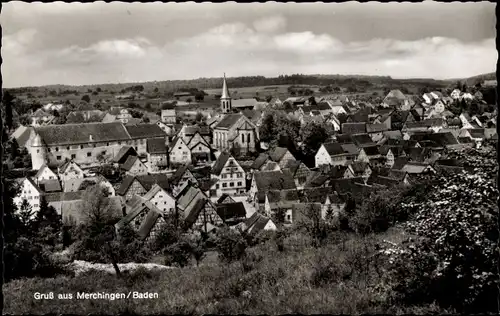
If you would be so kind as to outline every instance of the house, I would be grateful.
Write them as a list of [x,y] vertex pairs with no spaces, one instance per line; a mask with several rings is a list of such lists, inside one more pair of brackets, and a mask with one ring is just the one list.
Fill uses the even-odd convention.
[[246,210],[243,202],[234,202],[230,203],[217,204],[216,208],[216,212],[226,225],[233,226],[245,221],[246,219]]
[[463,164],[461,161],[454,159],[439,159],[434,163],[433,168],[438,172],[446,171],[444,172],[461,173],[464,169]]
[[298,192],[295,188],[290,190],[271,190],[267,191],[265,195],[264,209],[265,215],[271,218],[278,212],[282,211],[286,213],[291,211],[293,204],[299,202],[299,197]]
[[269,159],[269,155],[266,153],[261,153],[252,163],[250,166],[250,169],[254,171],[260,171],[269,170],[269,168],[268,168],[270,160]]
[[409,132],[428,131],[432,130],[436,132],[441,129],[446,127],[446,120],[445,120],[441,118],[433,118],[431,119],[426,119],[421,121],[415,122],[407,122],[404,126],[402,130],[404,132]]
[[223,221],[217,213],[214,205],[202,191],[201,189],[195,187],[188,182],[178,194],[176,198],[177,202],[177,208],[181,218],[183,219],[183,226],[185,230],[203,231],[207,233],[222,225]]
[[111,107],[107,113],[114,117],[114,120],[119,121],[125,124],[129,122],[129,119],[132,119],[132,115],[129,113],[128,109],[121,107]]
[[169,162],[171,165],[184,164],[186,163],[191,164],[192,160],[191,155],[191,151],[187,145],[181,137],[175,137],[171,142],[168,155],[169,155]]
[[287,171],[266,171],[262,172],[254,172],[249,192],[249,197],[253,200],[255,205],[263,206],[265,202],[265,198],[267,191],[272,190],[291,190],[296,189],[295,182],[292,175]]
[[298,189],[302,188],[307,180],[307,178],[311,172],[311,171],[303,162],[294,160],[288,160],[286,165],[284,166],[282,170],[285,170],[291,173],[295,181],[295,183]]
[[177,123],[176,122],[176,112],[175,105],[171,103],[165,103],[162,105],[161,116],[161,122],[162,122],[169,125]]
[[62,104],[56,104],[48,103],[42,107],[43,109],[44,110],[49,112],[56,111],[61,111],[64,107],[64,105]]
[[303,186],[305,188],[313,188],[326,187],[329,185],[330,179],[330,175],[326,172],[323,171],[325,170],[319,170],[317,171],[312,171],[308,176]]
[[188,167],[188,164],[183,164],[178,167],[176,171],[169,179],[170,186],[172,190],[173,195],[175,198],[181,189],[188,181],[196,186],[196,185],[200,185],[197,179]]
[[31,120],[31,125],[34,126],[38,126],[50,124],[55,118],[56,117],[52,114],[47,112],[42,109],[38,109],[30,116]]
[[32,178],[28,177],[24,178],[20,184],[20,188],[19,193],[13,200],[14,204],[17,206],[19,210],[21,203],[22,205],[23,200],[27,200],[27,201],[36,215],[40,208],[40,200],[44,193]]
[[139,239],[144,240],[151,236],[154,238],[158,233],[161,227],[160,223],[162,218],[163,213],[153,203],[142,197],[138,196],[134,196],[130,203],[126,205],[126,215],[114,225],[118,236],[127,225],[136,231]]
[[377,146],[367,146],[369,147],[364,147],[360,148],[359,155],[358,153],[357,161],[369,163],[371,161],[369,160],[378,159],[382,156],[381,155]]
[[276,231],[277,227],[272,220],[257,212],[256,212],[242,224],[240,229],[245,235],[256,238],[261,232],[266,231]]
[[369,134],[365,134],[360,134],[352,135],[351,138],[354,144],[356,144],[356,146],[360,148],[369,147],[375,146],[376,144],[372,139]]
[[404,110],[410,106],[410,100],[399,90],[391,90],[386,96],[383,101],[382,104],[383,107],[394,107],[400,110]]
[[146,140],[150,138],[165,138],[166,141],[167,136],[163,130],[156,124],[152,123],[150,124],[148,123],[146,124],[125,125],[126,130],[130,136],[131,141],[129,145],[132,145],[138,153],[140,155],[147,155],[147,148]]
[[66,182],[72,179],[82,179],[84,178],[84,174],[82,169],[81,169],[79,165],[72,160],[68,160],[67,162],[62,165],[58,168],[58,175],[62,182],[64,187]]
[[38,182],[46,180],[58,180],[58,178],[57,174],[53,171],[45,164],[43,165],[42,165],[36,174],[34,178],[35,182],[39,183]]
[[337,116],[334,114],[332,114],[325,117],[325,122],[331,125],[334,131],[337,132],[341,130],[341,123]]
[[227,152],[222,152],[215,162],[211,170],[211,179],[215,179],[218,180],[215,186],[214,196],[220,196],[224,193],[232,195],[240,195],[246,193],[246,177],[245,172],[235,159]]
[[[383,132],[389,131],[390,129],[390,124],[388,127],[387,124],[381,123],[377,123],[379,124],[367,124],[366,127],[367,133],[371,138],[373,142],[377,142],[381,140],[384,136]],[[388,116],[386,120],[390,120],[390,116]]]
[[177,135],[177,136],[182,137],[183,141],[187,144],[191,142],[194,144],[198,142],[202,142],[209,145],[211,141],[210,128],[208,125],[204,125],[200,126],[196,125],[189,126],[184,124]]
[[236,203],[236,202],[230,195],[226,194],[222,194],[220,198],[218,199],[216,203],[217,205],[221,204],[230,203]]
[[408,163],[404,165],[401,171],[405,172],[409,174],[417,174],[432,173],[436,173],[436,171],[431,165],[427,163],[415,162],[408,162]]
[[157,208],[161,211],[162,215],[174,215],[176,208],[176,199],[169,193],[163,188],[159,185],[155,183],[151,188],[142,198],[150,202]]
[[[318,167],[322,165],[346,165],[350,163],[355,160],[359,153],[359,151],[353,144],[348,144],[332,143],[333,142],[323,144],[318,151],[315,156],[315,166]],[[354,146],[354,149],[350,148]]]
[[300,203],[319,203],[321,206],[321,218],[324,220],[330,216],[334,218],[338,216],[344,209],[346,204],[344,200],[334,191],[333,187],[324,187],[322,188],[310,188],[304,189],[301,193]]
[[108,196],[116,196],[116,191],[112,184],[108,180],[102,176],[95,176],[97,177],[77,178],[71,179],[64,182],[63,192],[75,192],[82,191],[89,187],[98,184],[104,188],[108,190]]
[[120,169],[125,171],[126,176],[127,175],[141,175],[146,174],[148,173],[148,169],[146,165],[136,156],[129,156],[126,161],[122,164],[120,165]]
[[112,162],[116,165],[118,166],[124,164],[130,156],[138,156],[137,151],[131,146],[127,145],[120,148],[120,149],[113,158]]
[[115,121],[114,120],[106,120],[106,115],[110,115],[99,110],[82,110],[80,111],[71,111],[66,117],[66,124],[79,123],[103,122]]
[[156,126],[157,124],[159,128],[164,131],[165,134],[169,135],[169,136],[174,134],[175,130],[173,125],[168,125],[160,120],[156,122]]
[[372,169],[370,167],[368,163],[362,162],[355,162],[351,164],[347,167],[347,168],[344,175],[344,178],[362,178],[367,179],[370,175],[372,173]]
[[154,174],[134,176],[129,175],[124,178],[119,188],[116,190],[116,194],[121,197],[126,204],[130,200],[131,200],[134,195],[142,196],[146,194],[153,186],[153,185],[158,184],[163,190],[169,191],[170,189],[169,180],[167,175],[159,173],[160,174]]
[[390,168],[394,165],[395,159],[398,157],[405,156],[404,148],[401,146],[392,146],[384,145],[379,148],[379,150],[380,154],[384,157],[385,157],[386,162],[385,163],[386,166]]
[[461,91],[459,89],[455,89],[451,92],[450,96],[451,98],[456,99],[460,99]]
[[265,112],[261,110],[249,110],[247,109],[240,112],[244,115],[256,126],[259,127],[261,126],[263,117]]
[[198,130],[191,138],[188,143],[186,143],[191,152],[191,158],[193,163],[204,163],[211,162],[211,151],[210,142],[206,140],[206,138],[201,135]]
[[168,166],[168,148],[166,144],[164,138],[152,138],[147,140],[147,159],[149,166],[151,172],[157,172],[164,169]]
[[341,128],[342,134],[352,134],[350,135],[358,134],[362,134],[366,133],[366,123],[364,122],[356,122],[354,123],[342,123]]
[[258,129],[246,116],[240,113],[234,114],[226,114],[222,120],[213,128],[213,147],[221,151],[235,149],[242,153],[251,152],[255,152],[258,142],[259,142]]
[[293,156],[287,148],[281,147],[275,147],[273,150],[269,151],[269,156],[270,160],[276,162],[282,170],[288,163],[290,161],[294,161],[296,160],[294,156]]

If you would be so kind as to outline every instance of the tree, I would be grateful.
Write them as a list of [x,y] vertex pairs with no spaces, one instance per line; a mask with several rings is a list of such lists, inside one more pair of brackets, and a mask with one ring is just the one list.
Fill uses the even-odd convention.
[[2,101],[5,108],[5,124],[8,129],[11,129],[13,126],[13,105],[15,98],[9,91],[4,90],[3,93],[3,99]]
[[240,259],[245,255],[247,244],[245,240],[241,234],[230,229],[225,227],[216,232],[216,241],[215,241],[217,252],[218,250],[220,260],[224,262],[229,263],[236,261]]
[[150,121],[149,117],[144,116],[142,119],[142,122],[145,123],[150,123]]
[[261,140],[265,142],[269,142],[275,139],[276,127],[275,123],[274,114],[273,112],[267,112],[264,117],[262,121],[262,124],[260,128],[260,136]]
[[16,139],[15,138],[12,138],[11,142],[10,140],[10,156],[11,160],[15,160],[20,154],[20,151],[19,146]]
[[83,101],[89,103],[90,101],[91,100],[89,95],[83,95],[81,99]]
[[28,115],[26,114],[24,114],[19,117],[19,123],[24,126],[29,126],[31,123],[31,121]]
[[154,90],[155,93],[158,93],[159,91],[158,87],[155,87]]
[[322,124],[317,123],[313,121],[306,124],[301,130],[301,135],[303,142],[303,151],[305,156],[314,156],[324,142],[328,139],[328,135],[326,127]]
[[316,100],[314,96],[312,96],[308,98],[308,101],[310,105],[317,105],[317,104]]
[[23,233],[26,234],[31,233],[32,229],[31,225],[35,214],[35,212],[33,211],[31,206],[26,199],[23,199],[23,200],[20,206],[19,213],[19,218],[24,229]]
[[192,99],[191,98],[187,98],[186,101],[187,103],[191,103],[192,101]]
[[129,110],[129,112],[133,118],[142,118],[144,115],[144,113],[140,111],[134,109],[130,109],[132,110]]
[[195,121],[198,122],[202,122],[204,118],[203,114],[201,112],[197,112],[196,116],[195,117]]
[[266,96],[266,102],[268,103],[274,98],[270,95]]

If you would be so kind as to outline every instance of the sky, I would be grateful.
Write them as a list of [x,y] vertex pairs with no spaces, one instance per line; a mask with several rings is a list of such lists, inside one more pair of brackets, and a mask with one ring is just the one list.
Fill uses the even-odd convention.
[[498,56],[495,45],[495,4],[489,2],[467,3],[439,3],[431,1],[412,3],[347,2],[343,3],[207,3],[125,3],[121,2],[67,3],[62,2],[42,3],[16,2],[3,3],[0,21],[3,29],[2,48],[3,63],[1,68],[5,87],[36,86],[54,84],[78,85],[156,81],[210,77],[221,77],[225,72],[227,77],[260,75],[269,77],[284,74],[349,74],[391,76],[395,78],[432,78],[439,79],[462,78],[495,71]]

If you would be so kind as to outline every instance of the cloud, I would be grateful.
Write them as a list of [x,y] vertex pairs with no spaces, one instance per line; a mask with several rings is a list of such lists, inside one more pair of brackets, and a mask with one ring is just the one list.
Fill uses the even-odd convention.
[[376,38],[368,41],[344,42],[330,35],[311,31],[295,32],[284,32],[284,25],[278,16],[255,21],[249,26],[241,22],[222,24],[195,35],[181,37],[160,45],[145,37],[103,39],[83,45],[72,45],[62,48],[50,48],[34,51],[25,49],[38,34],[33,30],[26,30],[4,37],[2,52],[4,59],[3,72],[6,86],[38,85],[59,83],[68,84],[84,84],[114,82],[168,80],[220,76],[224,71],[230,76],[253,75],[275,76],[279,74],[306,73],[385,75],[402,78],[407,77],[430,77],[438,79],[464,77],[494,71],[497,57],[494,39],[475,42],[463,42],[455,38],[441,37],[431,37],[404,41],[387,38]]
[[271,17],[267,17],[254,21],[253,24],[254,29],[258,32],[265,33],[273,33],[281,31],[286,27],[286,19],[282,16],[269,16]]

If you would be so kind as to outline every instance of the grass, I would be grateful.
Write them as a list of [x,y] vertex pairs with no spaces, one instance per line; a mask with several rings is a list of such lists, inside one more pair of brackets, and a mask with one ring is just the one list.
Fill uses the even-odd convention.
[[[103,314],[127,313],[142,314],[245,314],[330,313],[334,314],[389,313],[399,311],[391,306],[391,292],[379,289],[376,285],[384,285],[384,277],[373,269],[373,265],[363,259],[364,246],[370,239],[351,238],[345,245],[333,244],[317,249],[307,246],[309,240],[306,236],[300,235],[286,240],[284,252],[278,252],[272,240],[249,249],[247,258],[229,265],[219,263],[212,253],[200,267],[189,267],[158,272],[137,271],[120,279],[115,276],[97,272],[92,272],[76,277],[61,276],[51,279],[40,278],[16,280],[4,285],[4,313],[16,314],[74,313],[78,311]],[[89,292],[126,293],[130,291],[158,293],[159,299],[87,300],[75,299],[77,292]],[[73,293],[73,300],[34,300],[34,292],[59,294]],[[421,307],[421,312],[435,311],[432,307]],[[409,312],[403,309],[399,312]]]

